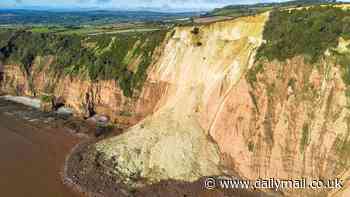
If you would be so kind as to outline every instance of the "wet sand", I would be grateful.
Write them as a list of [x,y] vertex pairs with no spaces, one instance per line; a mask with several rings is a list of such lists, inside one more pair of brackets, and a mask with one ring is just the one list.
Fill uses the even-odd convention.
[[22,112],[19,110],[26,110],[24,106],[17,106],[11,107],[11,111],[8,111],[9,105],[0,100],[0,180],[1,196],[18,197],[81,197],[81,195],[74,192],[62,183],[60,173],[63,167],[65,158],[73,146],[79,143],[80,139],[62,128],[52,128],[47,124],[42,124],[29,119],[25,120],[9,113],[13,110],[17,110],[17,112]]

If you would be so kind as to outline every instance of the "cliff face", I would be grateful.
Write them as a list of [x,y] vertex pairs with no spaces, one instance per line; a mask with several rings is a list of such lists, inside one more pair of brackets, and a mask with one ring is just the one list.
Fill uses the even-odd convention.
[[[0,83],[0,92],[16,95],[40,97],[44,106],[49,103],[47,110],[63,105],[74,110],[75,115],[82,117],[89,117],[95,114],[105,115],[113,122],[127,127],[135,124],[149,114],[153,113],[159,99],[165,90],[165,84],[148,81],[142,82],[143,89],[135,88],[133,95],[126,95],[125,91],[130,87],[121,88],[121,84],[120,79],[103,79],[98,78],[94,80],[90,80],[93,71],[87,70],[89,68],[79,68],[78,74],[70,75],[68,71],[76,68],[67,66],[63,72],[56,69],[59,58],[52,55],[41,56],[37,55],[33,60],[31,64],[26,66],[22,64],[6,64],[2,65],[2,79]],[[114,66],[117,67],[126,64],[125,73],[120,75],[124,76],[132,72],[136,75],[147,75],[147,66],[153,64],[158,57],[163,46],[161,41],[156,48],[149,47],[149,40],[144,40],[134,41],[131,46],[124,46],[124,43],[119,43],[112,37],[112,42],[106,46],[96,46],[96,42],[81,40],[83,47],[91,49],[98,56],[104,56],[104,53],[109,53],[114,50],[125,55],[118,55],[122,58],[120,65]],[[132,79],[125,79],[131,81],[129,84],[137,84]],[[108,70],[106,75],[116,71]],[[143,52],[147,55],[147,59],[144,57]],[[122,47],[128,47],[130,48],[119,49]],[[51,101],[55,106],[51,106]]]
[[[59,106],[63,104],[67,107],[72,108],[77,116],[88,117],[96,113],[107,116],[115,123],[122,125],[134,125],[144,117],[153,112],[157,104],[159,98],[164,92],[165,85],[160,83],[146,82],[142,91],[137,99],[124,96],[122,90],[114,80],[102,80],[97,82],[93,82],[89,80],[80,79],[79,77],[58,77],[46,70],[38,71],[35,66],[30,77],[26,74],[16,65],[4,65],[3,81],[1,84],[2,91],[14,95],[37,96],[45,94],[50,87],[53,91],[54,99]],[[29,84],[31,79],[33,82],[33,90]]]
[[[243,178],[250,179],[265,178],[298,179],[305,177],[312,179],[326,179],[343,178],[345,187],[342,191],[322,190],[292,190],[284,191],[285,195],[346,196],[349,192],[350,147],[349,136],[349,91],[343,67],[337,62],[335,56],[328,51],[317,63],[306,63],[304,55],[296,56],[285,61],[256,60],[256,53],[263,42],[263,32],[269,13],[195,27],[178,27],[169,33],[164,45],[159,47],[152,64],[148,70],[148,77],[137,97],[130,98],[124,96],[118,84],[113,80],[99,80],[94,82],[77,77],[59,77],[49,70],[52,59],[47,57],[44,64],[36,63],[29,74],[22,72],[19,66],[5,65],[3,79],[1,83],[2,90],[12,94],[28,95],[39,94],[53,87],[53,94],[57,100],[74,109],[78,115],[88,116],[94,113],[105,114],[118,123],[133,125],[124,134],[101,141],[91,147],[96,151],[96,161],[108,172],[135,186],[138,180],[146,180],[151,183],[169,179],[184,181],[194,181],[204,176],[220,175],[233,172]],[[340,38],[338,47],[329,50],[342,54],[348,53],[348,42]]]
[[[305,64],[303,58],[297,57],[285,63],[275,62],[270,62],[263,64],[264,70],[258,74],[256,83],[250,84],[243,78],[231,93],[227,101],[223,103],[223,107],[216,117],[216,121],[211,130],[211,134],[220,147],[221,152],[230,155],[233,163],[232,168],[244,177],[251,179],[260,178],[278,177],[282,179],[297,179],[301,177],[311,177],[315,179],[332,179],[340,177],[349,169],[349,151],[348,147],[349,123],[348,97],[346,95],[346,86],[341,77],[340,67],[328,61],[320,62],[317,69],[315,65]],[[318,190],[320,196],[326,190]],[[306,191],[292,191],[305,193]]]

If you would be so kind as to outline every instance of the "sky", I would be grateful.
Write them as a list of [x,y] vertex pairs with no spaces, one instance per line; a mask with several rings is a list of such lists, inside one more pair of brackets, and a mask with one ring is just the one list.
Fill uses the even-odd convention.
[[0,0],[0,8],[32,8],[36,7],[39,8],[49,8],[53,9],[57,8],[59,9],[63,8],[76,9],[85,9],[89,8],[91,9],[95,8],[102,9],[122,9],[124,10],[150,8],[162,10],[191,10],[195,11],[204,10],[208,10],[219,7],[222,7],[226,5],[239,4],[246,4],[266,2],[282,2],[287,0]]

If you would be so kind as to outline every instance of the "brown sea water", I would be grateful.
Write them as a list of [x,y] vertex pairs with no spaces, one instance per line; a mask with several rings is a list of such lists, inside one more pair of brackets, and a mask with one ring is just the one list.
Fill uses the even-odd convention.
[[21,105],[1,100],[0,98],[0,186],[1,196],[12,197],[78,197],[80,196],[62,183],[60,173],[63,167],[66,156],[74,145],[81,141],[75,135],[68,132],[65,128],[58,126],[53,126],[48,122],[56,120],[50,116]]

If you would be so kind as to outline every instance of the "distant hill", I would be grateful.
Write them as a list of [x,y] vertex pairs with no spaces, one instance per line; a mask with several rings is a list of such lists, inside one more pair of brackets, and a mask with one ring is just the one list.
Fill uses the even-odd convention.
[[104,24],[118,22],[140,21],[144,22],[153,21],[158,21],[181,18],[190,17],[197,14],[188,12],[184,13],[168,13],[145,11],[107,11],[103,10],[87,11],[50,11],[36,10],[4,9],[0,9],[0,25],[4,25],[11,24],[9,25],[20,24],[26,25],[37,24],[45,24],[73,25],[96,24]]
[[211,12],[207,13],[206,16],[231,16],[233,17],[246,15],[250,15],[262,12],[273,8],[282,7],[295,7],[312,5],[327,4],[334,4],[339,3],[335,0],[294,0],[296,1],[292,1],[277,3],[262,3],[247,5],[231,5],[220,8],[215,9]]

